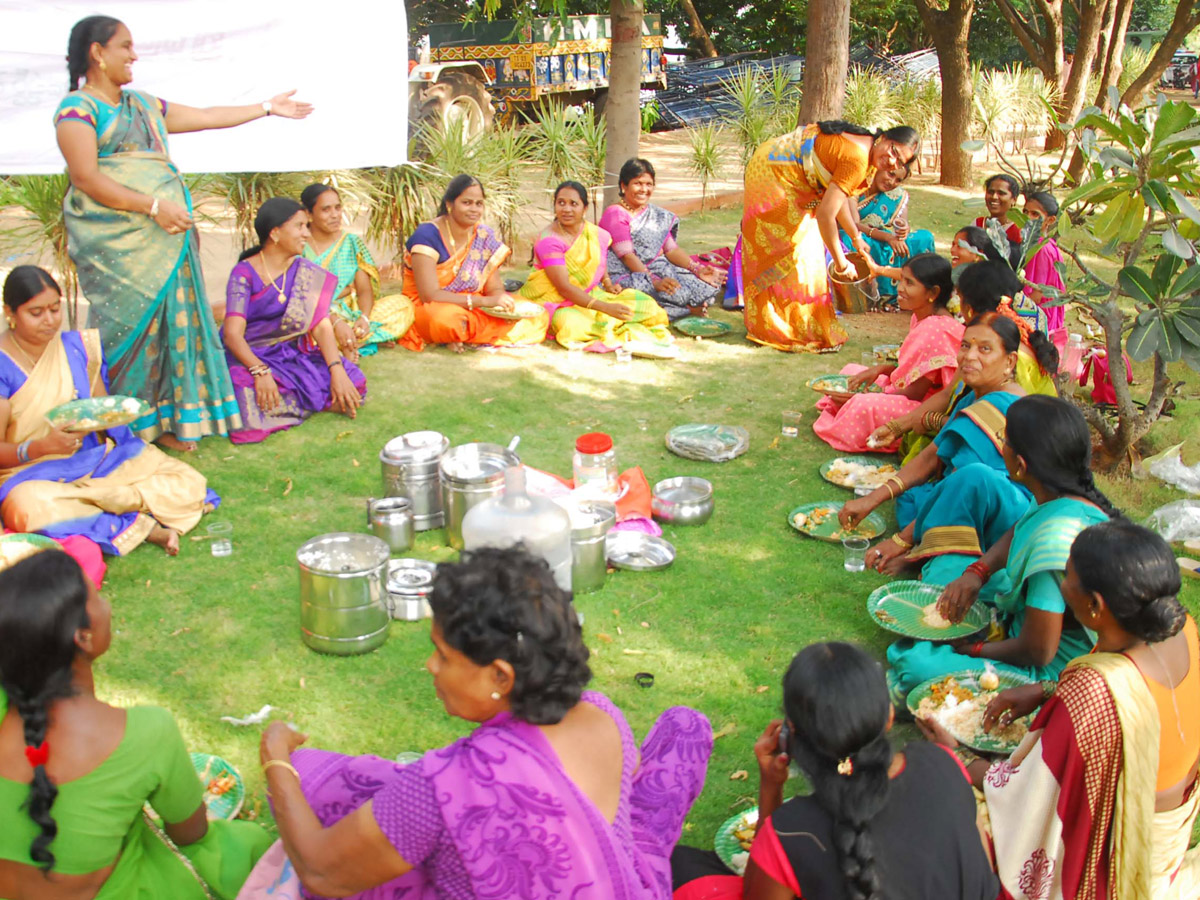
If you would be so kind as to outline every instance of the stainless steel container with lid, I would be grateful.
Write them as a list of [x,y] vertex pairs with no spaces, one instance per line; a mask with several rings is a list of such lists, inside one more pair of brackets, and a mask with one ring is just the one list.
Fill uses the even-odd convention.
[[444,525],[448,544],[458,550],[463,550],[462,523],[468,510],[482,501],[502,493],[504,488],[504,473],[507,468],[520,465],[520,459],[514,451],[497,444],[476,442],[458,445],[445,452],[439,465],[442,505],[445,517]]
[[367,524],[372,534],[386,542],[392,553],[400,553],[408,551],[412,548],[415,537],[411,501],[405,497],[398,496],[382,498],[367,498]]
[[613,502],[598,500],[583,500],[567,506],[571,522],[572,578],[572,591],[576,594],[592,592],[603,587],[607,574],[606,537],[616,521],[616,508]]
[[387,442],[380,453],[383,492],[386,497],[404,496],[411,501],[415,531],[422,531],[443,527],[443,509],[439,478],[439,461],[449,447],[449,439],[437,431],[416,431],[400,435]]
[[393,559],[389,564],[387,587],[391,617],[395,619],[414,621],[432,616],[427,597],[432,593],[434,576],[437,568],[436,563],[412,558]]
[[389,548],[383,540],[371,535],[351,533],[330,533],[310,539],[297,551],[300,579],[300,620],[304,643],[314,650],[337,655],[354,655],[374,651],[386,641],[390,622],[385,585]]

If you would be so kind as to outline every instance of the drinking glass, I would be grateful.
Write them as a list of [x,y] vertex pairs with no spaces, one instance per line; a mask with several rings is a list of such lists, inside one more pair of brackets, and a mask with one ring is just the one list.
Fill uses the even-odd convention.
[[211,554],[215,557],[226,557],[232,554],[232,538],[233,528],[232,523],[225,521],[215,521],[207,524],[206,530],[210,540]]
[[782,436],[790,438],[796,438],[799,433],[799,427],[801,423],[803,415],[803,411],[793,410],[786,410],[781,413],[781,432]]
[[621,345],[616,348],[614,353],[615,363],[622,366],[631,364],[633,357],[632,350],[627,346]]
[[868,538],[855,536],[848,536],[841,539],[844,551],[844,567],[846,571],[857,573],[865,570],[865,555],[870,543]]

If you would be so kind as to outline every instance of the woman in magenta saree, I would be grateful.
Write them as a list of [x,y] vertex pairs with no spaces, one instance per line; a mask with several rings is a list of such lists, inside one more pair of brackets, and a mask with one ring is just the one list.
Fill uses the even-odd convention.
[[355,896],[375,900],[446,900],[564,898],[607,900],[670,900],[670,856],[689,809],[702,788],[712,744],[712,730],[702,714],[679,706],[662,714],[639,749],[621,712],[603,695],[582,689],[590,677],[587,651],[569,595],[557,588],[545,563],[518,550],[485,549],[470,554],[464,563],[440,565],[431,599],[433,651],[427,663],[439,697],[450,713],[480,724],[470,735],[404,766],[375,756],[352,757],[326,751],[295,749],[304,738],[278,722],[263,737],[262,754],[282,843],[258,865],[239,897]]
[[308,233],[307,214],[298,202],[276,197],[263,204],[254,223],[262,244],[244,253],[231,272],[227,287],[225,318],[222,330],[230,372],[244,427],[229,436],[234,443],[260,442],[272,433],[294,427],[315,412],[336,409],[352,417],[366,391],[365,377],[355,364],[341,357],[328,312],[338,285],[337,276],[300,256]]

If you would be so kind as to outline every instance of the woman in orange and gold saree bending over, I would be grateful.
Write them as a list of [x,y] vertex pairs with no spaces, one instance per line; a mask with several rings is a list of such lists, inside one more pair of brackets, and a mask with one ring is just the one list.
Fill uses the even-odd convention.
[[905,169],[915,156],[919,140],[916,131],[902,126],[877,135],[844,122],[824,122],[805,126],[763,144],[747,165],[745,180],[745,204],[740,241],[741,281],[748,339],[787,352],[811,352],[835,349],[847,340],[847,334],[837,321],[829,290],[825,258],[827,249],[836,272],[852,272],[838,235],[839,223],[856,247],[863,242],[846,201],[866,190],[878,168]]

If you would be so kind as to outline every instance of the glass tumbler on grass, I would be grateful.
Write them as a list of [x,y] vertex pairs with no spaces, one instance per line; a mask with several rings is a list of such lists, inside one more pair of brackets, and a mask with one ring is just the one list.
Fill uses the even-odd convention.
[[632,363],[633,356],[632,349],[623,345],[615,348],[614,356],[616,365],[624,366]]
[[842,539],[842,543],[844,551],[844,567],[846,571],[857,573],[865,570],[865,555],[870,543],[869,539],[864,537],[849,536]]
[[781,432],[782,436],[792,438],[798,437],[799,429],[803,415],[803,411],[793,410],[786,410],[781,413]]
[[210,540],[211,553],[215,557],[225,557],[232,554],[232,535],[233,529],[232,524],[226,521],[216,521],[208,524],[206,530]]

